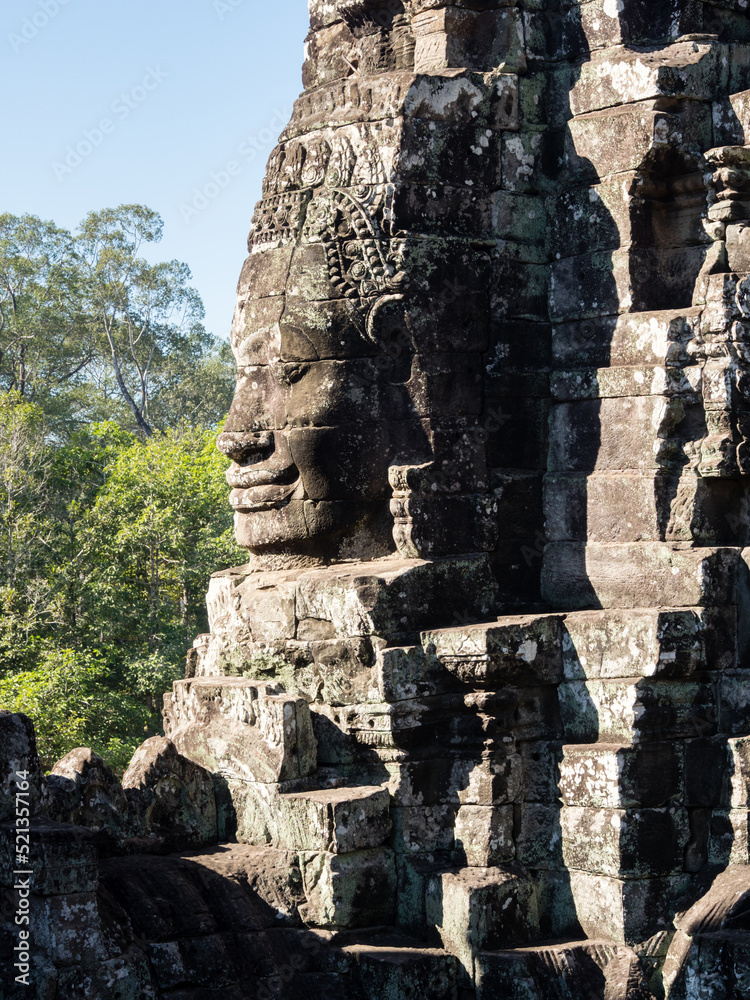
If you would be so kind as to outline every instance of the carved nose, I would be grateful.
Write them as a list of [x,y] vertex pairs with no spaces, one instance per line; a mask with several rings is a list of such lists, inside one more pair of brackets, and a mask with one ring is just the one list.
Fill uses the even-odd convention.
[[273,443],[273,431],[262,431],[232,432],[224,432],[217,437],[217,449],[235,462],[240,462],[252,454],[270,448]]

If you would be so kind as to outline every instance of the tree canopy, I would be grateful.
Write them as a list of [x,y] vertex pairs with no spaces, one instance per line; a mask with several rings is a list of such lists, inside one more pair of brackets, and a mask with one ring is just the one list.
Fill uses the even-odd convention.
[[152,263],[143,256],[146,247],[161,240],[164,224],[157,213],[138,205],[125,205],[88,214],[74,234],[31,215],[0,215],[0,389],[17,391],[23,399],[41,405],[54,432],[109,418],[147,438],[178,423],[215,424],[227,410],[232,390],[232,359],[229,345],[208,333],[203,325],[204,309],[187,265],[176,260]]
[[74,234],[32,216],[0,215],[0,708],[26,712],[36,724],[43,761],[48,766],[75,746],[88,744],[121,769],[143,739],[159,731],[161,695],[184,670],[184,656],[196,634],[207,628],[204,598],[210,572],[243,561],[234,540],[225,477],[226,461],[215,448],[215,438],[231,398],[235,370],[228,345],[205,331],[201,298],[191,285],[189,268],[176,261],[152,264],[142,257],[144,244],[158,242],[164,225],[157,214],[141,206],[124,206],[89,214]]

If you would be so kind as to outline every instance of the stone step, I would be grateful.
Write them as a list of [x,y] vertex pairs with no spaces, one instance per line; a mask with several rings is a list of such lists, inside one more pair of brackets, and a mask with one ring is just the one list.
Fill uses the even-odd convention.
[[343,854],[383,845],[391,832],[390,795],[387,787],[371,786],[316,789],[305,791],[285,791],[285,786],[258,782],[229,781],[228,785],[236,816],[236,835],[238,842],[261,846],[266,844],[282,850],[315,851]]
[[457,957],[462,968],[461,984],[468,986],[474,981],[476,958],[482,951],[530,944],[539,934],[539,921],[534,883],[528,871],[518,862],[490,868],[453,868],[426,874],[425,922],[428,928],[434,928],[436,938],[447,952]]
[[654,878],[627,879],[575,870],[571,870],[566,876],[566,891],[584,935],[590,939],[606,939],[638,949],[657,935],[673,930],[672,917],[684,904],[685,898],[690,889],[694,876],[683,874]]
[[426,654],[434,656],[443,669],[467,686],[495,688],[508,684],[525,686],[555,684],[561,680],[561,615],[524,616],[505,616],[487,624],[472,625],[422,632],[421,641]]
[[363,936],[357,935],[352,943],[346,943],[349,936],[340,934],[335,941],[342,954],[353,963],[352,978],[359,985],[363,998],[382,997],[388,1000],[456,1000],[458,993],[459,965],[456,957],[439,948],[431,948],[410,937],[397,933],[380,933]]
[[689,680],[662,680],[638,677],[596,680],[570,680],[560,685],[558,690],[564,743],[613,743],[632,744],[714,736],[718,730],[719,714],[719,692],[710,675]]
[[[207,602],[212,639],[208,646],[198,651],[196,669],[199,674],[223,672],[232,659],[231,650],[254,642],[315,641],[396,635],[405,631],[404,609],[409,608],[408,631],[430,628],[449,620],[481,620],[488,617],[497,600],[497,587],[486,555],[467,555],[429,560],[394,558],[308,569],[253,573],[241,566],[212,575]],[[235,669],[244,665],[241,658],[232,664]]]
[[395,857],[389,848],[379,847],[342,854],[335,854],[328,852],[302,852],[298,854],[306,903],[299,908],[303,921],[309,926],[330,930],[394,925],[396,920],[397,888]]
[[172,695],[165,695],[165,732],[182,755],[206,768],[213,774],[246,781],[275,782],[298,779],[311,775],[317,766],[317,751],[309,706],[303,699],[285,693],[279,685],[238,677],[201,677],[174,682]]
[[631,678],[637,676],[653,678],[686,678],[703,671],[722,670],[734,666],[733,644],[726,641],[736,627],[737,608],[731,605],[725,607],[655,608],[614,609],[575,612],[564,616],[562,644],[565,680]]
[[587,940],[483,953],[478,957],[477,1000],[605,1000],[611,996],[621,1000],[645,1000],[647,993],[637,992],[645,987],[645,972],[635,952],[624,945],[602,940]]

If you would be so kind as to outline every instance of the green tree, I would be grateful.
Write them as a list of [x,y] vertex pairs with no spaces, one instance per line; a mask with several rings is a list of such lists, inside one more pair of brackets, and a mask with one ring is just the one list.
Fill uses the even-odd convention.
[[0,705],[7,710],[26,714],[34,721],[38,750],[43,766],[48,770],[59,759],[78,746],[90,746],[120,772],[125,769],[133,753],[144,739],[153,733],[152,712],[131,691],[113,687],[111,680],[111,670],[105,658],[97,653],[50,646],[40,651],[39,662],[35,669],[16,673],[0,679]]
[[74,237],[67,231],[31,215],[18,216],[0,214],[0,388],[18,392],[24,399],[37,402],[50,412],[65,407],[65,399],[84,378],[84,370],[93,358],[90,328],[81,308],[82,293],[81,264]]
[[[161,392],[174,399],[176,387],[186,381],[216,350],[215,339],[208,334],[202,324],[204,312],[200,296],[189,284],[191,274],[188,266],[175,260],[151,264],[140,255],[145,244],[158,242],[162,237],[163,221],[155,212],[139,205],[123,205],[118,208],[89,213],[80,226],[77,243],[84,268],[87,310],[99,351],[99,361],[111,372],[121,397],[131,412],[140,433],[150,438],[154,431],[154,408],[151,400]],[[169,425],[169,407],[157,408],[163,423],[161,429]]]
[[145,652],[190,642],[198,629],[205,628],[205,593],[208,575],[219,566],[241,561],[243,553],[234,540],[232,514],[227,502],[226,461],[215,449],[215,431],[193,430],[181,434],[174,432],[123,448],[108,469],[107,479],[83,521],[84,537],[82,561],[90,567],[89,610],[92,634],[107,635],[111,642],[131,646],[141,643]]
[[142,247],[161,237],[162,219],[138,205],[88,215],[76,237],[32,216],[0,216],[0,708],[29,713],[37,727],[43,758],[48,765],[77,745],[88,744],[120,768],[144,738],[159,731],[161,695],[184,670],[184,656],[196,633],[206,629],[205,594],[210,573],[245,557],[234,541],[225,477],[226,460],[215,450],[215,426],[228,407],[235,377],[230,347],[207,334],[202,324],[202,306],[186,266],[174,261],[152,266],[141,257]]
[[142,255],[144,248],[161,240],[164,223],[154,211],[136,204],[89,213],[76,235],[31,215],[0,215],[0,390],[14,390],[42,406],[52,431],[61,439],[92,422],[112,420],[145,436],[182,425],[213,425],[227,412],[233,389],[233,363],[228,345],[205,331],[203,306],[187,265],[176,260],[151,264]]

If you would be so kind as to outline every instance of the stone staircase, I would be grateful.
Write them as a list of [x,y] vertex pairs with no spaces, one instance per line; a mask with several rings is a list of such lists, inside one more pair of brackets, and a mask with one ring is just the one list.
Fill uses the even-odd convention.
[[[736,608],[695,608],[511,616],[478,625],[425,630],[412,645],[380,645],[352,691],[361,702],[332,704],[296,693],[292,666],[281,684],[242,677],[196,677],[177,682],[167,702],[167,740],[155,740],[121,785],[90,755],[65,761],[34,795],[57,822],[35,821],[39,906],[64,933],[48,943],[49,976],[76,998],[75,978],[88,961],[103,996],[183,1000],[274,995],[362,1000],[549,1000],[690,997],[690,977],[721,967],[722,982],[741,981],[745,967],[750,751],[746,676],[724,652],[736,626]],[[104,831],[75,842],[58,822],[75,798],[75,823],[100,827],[125,793],[152,825],[180,799],[186,833],[207,845],[172,855],[166,827],[152,844],[136,829]],[[325,691],[339,664],[318,662],[320,690]],[[72,862],[85,847],[85,872]],[[97,942],[89,963],[83,941]],[[190,827],[191,808],[202,822]]]
[[[736,631],[736,608],[634,609],[504,617],[490,623],[424,631],[413,646],[381,645],[356,691],[370,699],[350,705],[308,701],[273,684],[244,678],[200,677],[177,683],[168,708],[168,734],[179,750],[215,774],[224,833],[260,849],[290,852],[297,858],[304,897],[299,912],[307,926],[338,936],[355,935],[351,954],[404,982],[396,996],[444,996],[404,972],[442,956],[453,989],[478,1000],[663,996],[663,967],[676,933],[675,914],[692,904],[691,886],[706,885],[728,861],[747,864],[748,776],[750,772],[750,717],[741,697],[735,659],[726,657],[726,635]],[[370,953],[363,941],[378,926],[402,935],[400,948]],[[329,684],[325,663],[317,663],[321,691]]]

